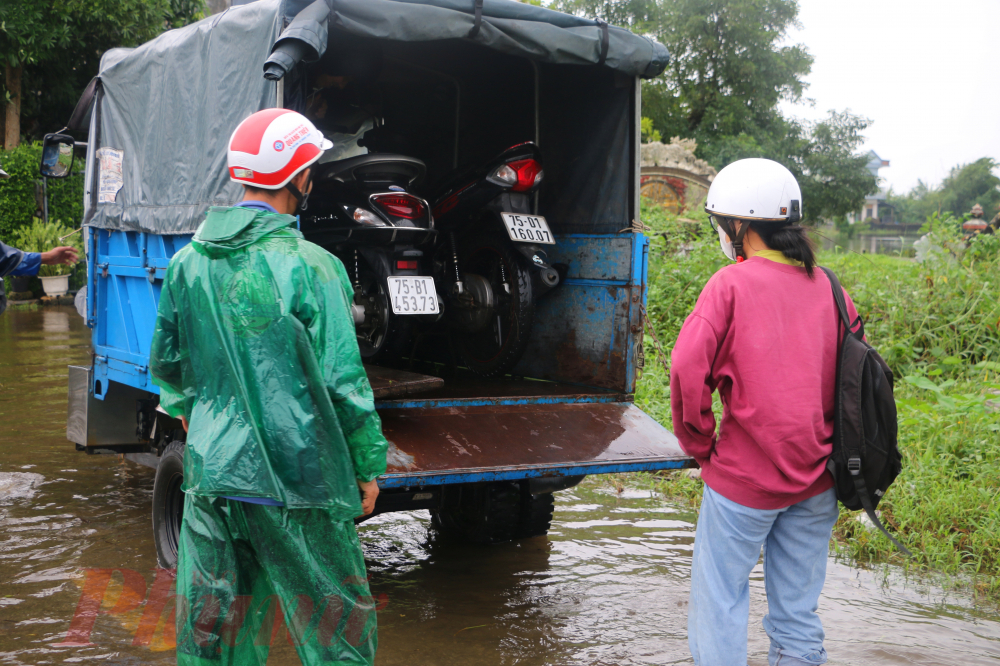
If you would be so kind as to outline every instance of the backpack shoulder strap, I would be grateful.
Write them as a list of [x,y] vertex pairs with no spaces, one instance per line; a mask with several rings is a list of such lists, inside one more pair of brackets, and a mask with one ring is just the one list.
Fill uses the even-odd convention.
[[835,273],[831,270],[825,267],[820,267],[822,271],[826,274],[831,284],[834,298],[842,321],[847,332],[851,332],[852,325],[850,319],[847,309],[842,287]]
[[858,496],[861,501],[864,510],[872,524],[885,535],[896,548],[908,557],[912,557],[912,553],[892,536],[886,529],[875,512],[874,508],[862,474],[861,475],[860,467],[856,470],[851,467],[850,471]]

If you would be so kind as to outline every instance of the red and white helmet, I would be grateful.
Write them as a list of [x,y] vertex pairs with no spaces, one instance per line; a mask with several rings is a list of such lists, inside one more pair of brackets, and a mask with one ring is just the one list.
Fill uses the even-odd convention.
[[232,135],[229,143],[228,156],[228,167],[232,181],[259,188],[276,190],[285,187],[294,176],[315,162],[327,150],[334,146],[304,115],[287,109],[273,108],[256,112],[241,122]]

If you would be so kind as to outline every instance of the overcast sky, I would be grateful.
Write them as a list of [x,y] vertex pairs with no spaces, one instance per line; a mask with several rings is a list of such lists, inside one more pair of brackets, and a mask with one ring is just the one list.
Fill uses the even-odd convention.
[[938,186],[951,167],[987,156],[1000,160],[1000,0],[799,0],[802,29],[794,32],[788,41],[805,44],[815,59],[805,95],[816,101],[813,107],[782,105],[787,114],[813,119],[822,118],[831,109],[847,109],[874,121],[867,131],[865,149],[873,149],[892,165],[880,171],[884,184],[903,194],[920,180]]

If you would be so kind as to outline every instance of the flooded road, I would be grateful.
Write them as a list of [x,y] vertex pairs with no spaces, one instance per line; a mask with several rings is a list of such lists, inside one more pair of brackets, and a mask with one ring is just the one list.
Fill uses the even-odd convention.
[[[441,540],[430,530],[427,512],[387,514],[365,523],[361,529],[374,595],[381,595],[379,665],[621,665],[690,663],[686,645],[686,610],[694,515],[641,491],[627,490],[620,496],[588,481],[583,486],[557,494],[556,518],[550,536],[496,547],[471,547]],[[7,313],[0,317],[0,664],[60,664],[98,661],[109,664],[171,664],[170,633],[162,621],[143,635],[141,599],[129,605],[121,571],[114,573],[89,636],[90,646],[62,647],[90,569],[119,569],[156,591],[155,558],[149,521],[153,471],[109,456],[84,456],[65,440],[66,364],[89,364],[89,332],[71,307]],[[994,665],[1000,661],[1000,614],[977,610],[967,597],[898,576],[858,570],[831,560],[826,590],[820,604],[832,664]],[[750,648],[752,666],[766,665],[767,639],[759,624],[766,607],[760,567],[752,580]],[[293,648],[278,641],[268,664],[298,664]]]

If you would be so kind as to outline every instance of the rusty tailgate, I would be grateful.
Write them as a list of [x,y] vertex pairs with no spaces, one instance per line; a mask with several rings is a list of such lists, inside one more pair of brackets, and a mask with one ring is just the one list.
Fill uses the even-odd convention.
[[384,434],[390,442],[389,465],[386,474],[379,479],[379,486],[389,488],[520,479],[545,476],[563,476],[690,467],[695,464],[681,449],[675,436],[630,402],[483,405],[405,408],[380,410]]

